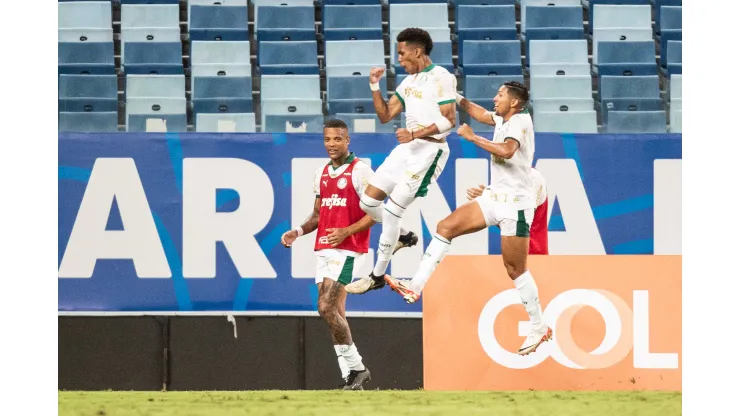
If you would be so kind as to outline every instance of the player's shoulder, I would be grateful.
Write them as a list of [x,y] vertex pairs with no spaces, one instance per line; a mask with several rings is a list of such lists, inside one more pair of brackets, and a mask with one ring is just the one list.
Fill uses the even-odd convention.
[[371,173],[373,172],[371,166],[366,162],[362,159],[356,156],[356,160],[355,165],[353,172],[358,171],[362,173]]
[[315,172],[315,177],[317,177],[317,178],[321,176],[325,170],[329,162],[326,162],[317,167],[317,168]]
[[451,76],[452,74],[447,69],[442,66],[438,65],[434,64],[436,65],[430,70],[431,74],[439,76]]

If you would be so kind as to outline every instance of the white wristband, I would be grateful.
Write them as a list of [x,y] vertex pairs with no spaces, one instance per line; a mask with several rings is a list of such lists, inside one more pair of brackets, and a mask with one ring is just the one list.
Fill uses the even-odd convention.
[[380,89],[379,81],[375,83],[369,83],[371,91],[379,91]]
[[448,131],[453,127],[451,123],[446,117],[442,116],[433,123],[437,126],[437,127],[440,133],[444,133]]
[[297,232],[298,236],[302,236],[304,232],[303,231],[302,226],[298,226],[293,230]]
[[457,102],[458,106],[465,97],[458,93],[456,93],[456,104]]

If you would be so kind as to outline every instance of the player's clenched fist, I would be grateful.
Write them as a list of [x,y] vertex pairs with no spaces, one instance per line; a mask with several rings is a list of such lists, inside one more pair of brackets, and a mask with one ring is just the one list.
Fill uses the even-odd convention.
[[457,134],[462,137],[468,140],[472,140],[471,139],[474,135],[474,133],[471,127],[464,123],[464,124],[459,127],[457,131]]
[[370,71],[370,83],[377,83],[382,77],[385,71],[385,67],[373,67]]
[[467,189],[467,196],[468,200],[472,200],[482,195],[483,191],[485,190],[485,186],[480,184],[479,183],[478,188],[473,187]]
[[396,132],[397,138],[400,144],[401,143],[407,143],[413,140],[412,133],[408,129],[404,128],[398,128]]

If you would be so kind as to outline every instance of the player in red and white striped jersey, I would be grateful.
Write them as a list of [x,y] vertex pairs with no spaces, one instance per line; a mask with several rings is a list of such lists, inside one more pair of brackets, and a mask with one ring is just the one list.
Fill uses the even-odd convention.
[[369,248],[370,227],[376,222],[360,208],[360,199],[374,171],[368,165],[349,151],[350,138],[347,126],[342,120],[333,120],[326,123],[324,129],[324,142],[330,161],[317,170],[314,183],[315,202],[313,212],[302,225],[283,234],[281,241],[285,247],[290,247],[299,236],[317,231],[314,248],[317,257],[316,282],[319,286],[318,312],[329,325],[340,369],[345,382],[343,386],[344,390],[362,390],[364,383],[370,380],[370,372],[365,366],[353,340],[345,314],[346,299],[347,293],[344,288],[364,261]]

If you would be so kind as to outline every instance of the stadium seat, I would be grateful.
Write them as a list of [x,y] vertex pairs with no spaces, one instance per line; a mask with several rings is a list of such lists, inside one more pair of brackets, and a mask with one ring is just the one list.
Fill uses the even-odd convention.
[[593,9],[593,29],[612,28],[634,28],[639,29],[648,28],[652,28],[652,12],[650,4],[626,5],[596,4],[591,6]]
[[529,56],[530,76],[555,75],[591,75],[591,66],[588,60],[588,42],[584,39],[578,40],[529,40]]
[[539,114],[539,112],[560,112],[569,111],[573,112],[588,111],[594,110],[594,100],[591,98],[542,98],[533,103],[534,110]]
[[133,132],[147,132],[147,120],[164,120],[166,123],[166,131],[173,132],[184,132],[187,130],[186,111],[187,106],[184,88],[181,97],[133,97],[127,96],[126,101],[126,131]]
[[323,0],[323,3],[325,6],[330,5],[379,5],[382,0]]
[[628,133],[636,133],[640,134],[649,133],[667,133],[666,114],[664,110],[658,111],[609,111],[608,120],[603,133],[621,134]]
[[355,40],[353,41],[327,41],[325,44],[325,55],[326,73],[327,77],[361,75],[369,75],[370,67],[381,66],[385,67],[384,46],[382,40]]
[[526,25],[527,31],[521,35],[526,39],[580,39],[584,38],[583,22],[583,11],[581,5],[577,6],[562,6],[558,7],[546,6],[527,6]]
[[682,100],[682,75],[678,74],[670,76],[669,96],[671,103],[677,100]]
[[336,113],[330,114],[331,118],[339,119],[345,122],[349,129],[350,133],[395,133],[396,129],[405,127],[405,123],[401,123],[400,118],[392,120],[385,124],[381,123],[374,111],[369,113]]
[[670,113],[669,111],[670,133],[682,133],[682,75],[678,74],[670,75],[669,97]]
[[382,9],[379,3],[372,5],[327,5],[323,7],[323,20],[322,29],[325,41],[360,40],[383,40],[382,21]]
[[324,124],[325,117],[319,113],[314,113],[310,114],[277,114],[263,115],[262,132],[285,133],[298,133],[302,132],[311,133],[322,133]]
[[265,41],[306,41],[316,39],[314,16],[315,12],[313,7],[305,6],[277,6],[265,6],[259,7],[258,15],[259,17],[259,25],[256,25],[256,37],[258,42]]
[[389,4],[393,5],[394,4],[420,4],[441,3],[447,3],[447,0],[387,0]]
[[634,98],[659,99],[660,95],[659,78],[657,74],[652,76],[633,76],[629,77],[619,76],[603,76],[599,78],[599,96],[601,100],[623,98]]
[[185,98],[185,93],[186,81],[184,75],[144,75],[135,74],[124,77],[126,82],[125,95],[126,99],[133,98],[152,97]]
[[402,30],[410,27],[429,28],[449,28],[447,4],[441,2],[439,3],[415,4],[399,4],[391,3],[389,9],[389,30],[398,29]]
[[189,31],[191,40],[248,40],[248,9],[244,6],[238,6],[216,5],[212,4],[207,6],[203,5],[189,5]]
[[543,6],[552,7],[582,7],[581,0],[521,0],[521,33],[523,37],[526,37],[527,27],[527,14],[529,7],[539,7]]
[[654,6],[655,29],[658,34],[661,29],[662,13],[663,9],[661,7],[668,6],[682,7],[682,0],[652,0],[650,1]]
[[470,5],[515,5],[517,0],[451,0],[451,4],[452,3],[457,6]]
[[609,75],[657,75],[658,71],[655,55],[655,43],[652,41],[636,41],[632,42],[624,41],[601,41],[598,45],[598,53],[600,57],[598,67],[598,72],[600,76]]
[[661,67],[665,68],[667,64],[666,57],[667,42],[672,40],[675,41],[682,41],[682,7],[668,6],[662,6],[662,19],[660,23],[660,43]]
[[579,134],[593,134],[598,133],[597,118],[597,114],[595,110],[589,111],[562,111],[552,112],[544,111],[535,113],[534,122],[535,132],[570,133]]
[[198,113],[195,117],[195,132],[212,133],[247,133],[256,132],[255,113],[219,113],[215,114],[203,113]]
[[178,4],[180,0],[121,0],[119,1],[123,4]]
[[538,76],[530,78],[530,97],[536,107],[539,99],[563,99],[567,98],[586,99],[592,99],[592,81],[591,76]]
[[110,1],[76,1],[74,2],[58,2],[58,29],[110,29],[112,32],[112,10]]
[[252,86],[252,77],[235,77],[211,76],[203,77],[199,76],[192,79],[192,97],[193,111],[194,115],[202,113],[249,113],[253,112]]
[[93,43],[83,42],[58,42],[58,73],[63,74],[115,74],[114,55],[114,45],[112,41],[110,42],[97,42]]
[[[435,42],[431,53],[430,58],[433,63],[446,69],[451,73],[454,74],[454,67],[452,57],[452,43],[448,41],[449,42]],[[393,67],[396,77],[405,77],[407,74],[397,61]]]
[[59,112],[58,117],[58,130],[60,133],[64,132],[87,133],[95,133],[118,132],[118,115],[117,111],[111,111],[109,112]]
[[639,42],[644,41],[649,41],[654,42],[653,36],[651,28],[636,29],[624,28],[611,28],[603,29],[595,28],[592,42],[593,54],[593,62],[594,70],[598,70],[599,60],[598,49],[598,44],[603,41]]
[[266,115],[316,115],[323,114],[319,75],[273,75],[261,77],[261,95],[262,125],[266,125]]
[[167,42],[126,42],[122,47],[122,70],[128,74],[184,74],[182,59],[182,47],[181,43]]
[[491,107],[495,95],[497,95],[499,89],[505,82],[512,81],[518,81],[524,84],[524,78],[521,74],[514,76],[506,76],[468,75],[464,77],[464,82],[463,95],[470,100],[476,102],[485,100],[487,103],[485,107]]
[[191,45],[191,76],[251,76],[252,72],[250,60],[250,43],[247,41],[230,41],[226,42],[212,41],[194,41]]
[[[345,76],[341,77],[327,77],[327,108],[330,113],[366,113],[375,114],[371,92],[368,85],[368,79],[364,76]],[[379,80],[380,86],[380,91],[388,91],[387,84],[387,77],[384,77]]]
[[465,41],[466,54],[460,69],[466,75],[522,75],[521,48],[520,41]]
[[113,28],[106,29],[94,28],[70,28],[68,29],[58,29],[58,42],[85,42],[89,43],[104,42],[113,42]]
[[118,109],[118,104],[117,75],[81,75],[63,74],[59,76],[59,90],[58,94],[59,108],[59,112],[116,112]]
[[262,74],[319,74],[317,46],[317,41],[277,41],[273,42],[267,41],[260,44],[260,53],[258,57],[259,67]]
[[656,0],[589,0],[589,17],[588,19],[589,23],[588,30],[590,34],[594,34],[594,16],[595,6],[600,5],[647,5],[651,2]]
[[[464,45],[464,40],[518,40],[517,34],[515,14],[515,8],[513,5],[491,6],[461,6],[457,7],[456,30],[458,45]],[[460,61],[462,59],[464,48],[460,47],[458,53]]]
[[668,41],[667,44],[666,60],[667,62],[667,72],[669,75],[678,74],[682,73],[682,41]]
[[145,5],[137,4],[122,4],[121,9],[121,28],[179,28],[179,6],[175,3],[173,4],[149,4]]

